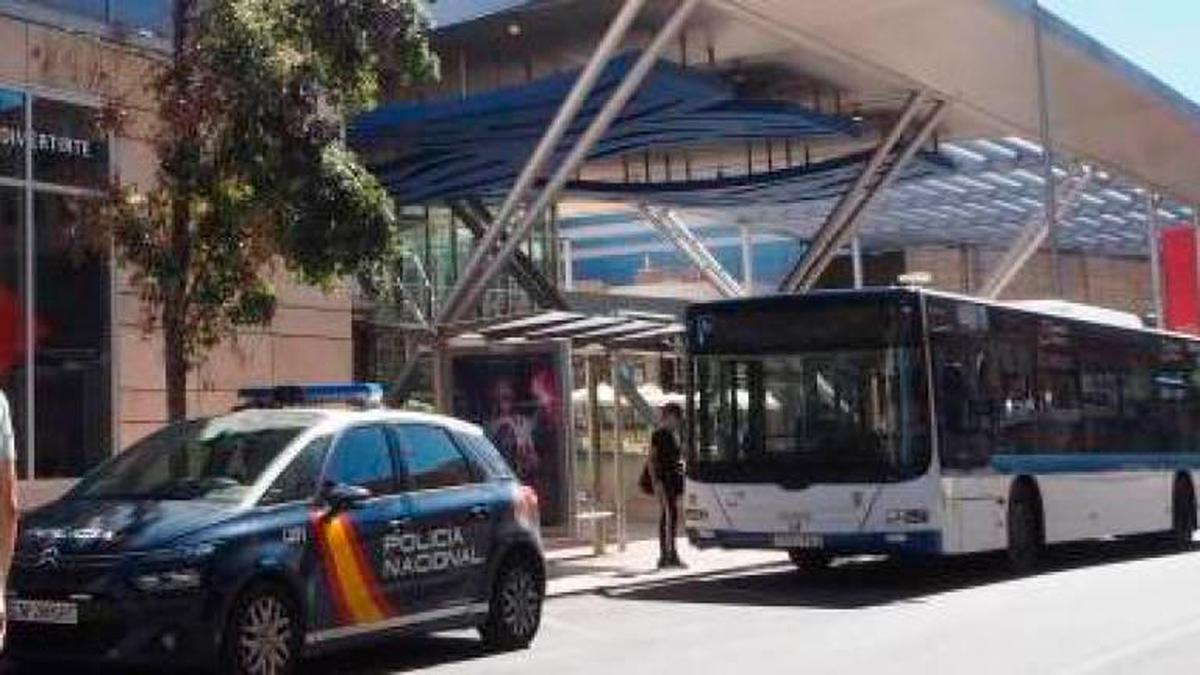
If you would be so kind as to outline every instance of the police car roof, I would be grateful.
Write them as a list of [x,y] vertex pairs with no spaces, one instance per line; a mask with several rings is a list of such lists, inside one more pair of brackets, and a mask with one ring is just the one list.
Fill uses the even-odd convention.
[[484,433],[479,426],[453,417],[435,414],[384,408],[358,409],[349,409],[318,407],[289,407],[278,408],[248,408],[216,417],[245,416],[252,416],[269,423],[276,420],[283,421],[303,416],[311,416],[316,422],[310,426],[327,423],[344,424],[359,422],[402,422],[432,424],[463,433],[478,435]]

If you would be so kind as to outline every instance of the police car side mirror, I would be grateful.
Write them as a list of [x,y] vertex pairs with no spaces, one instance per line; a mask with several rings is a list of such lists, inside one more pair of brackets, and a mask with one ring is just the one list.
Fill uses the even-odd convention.
[[326,485],[322,491],[322,500],[332,510],[338,512],[352,509],[372,496],[371,491],[365,487],[349,485],[340,483]]

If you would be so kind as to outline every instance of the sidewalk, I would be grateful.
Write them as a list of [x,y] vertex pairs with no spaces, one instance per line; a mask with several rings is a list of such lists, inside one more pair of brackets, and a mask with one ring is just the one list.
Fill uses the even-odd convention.
[[606,554],[595,556],[590,545],[549,550],[547,554],[548,570],[547,597],[551,598],[592,593],[644,584],[751,570],[765,566],[790,565],[785,553],[768,551],[731,551],[716,549],[701,551],[690,546],[685,539],[679,540],[678,547],[681,558],[688,565],[687,569],[657,570],[658,546],[657,539],[641,539],[629,542],[624,552],[618,552],[616,545],[610,545]]

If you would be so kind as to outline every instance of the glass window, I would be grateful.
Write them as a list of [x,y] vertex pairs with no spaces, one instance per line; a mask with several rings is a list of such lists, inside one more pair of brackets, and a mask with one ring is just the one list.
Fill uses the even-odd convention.
[[929,442],[920,350],[908,346],[878,349],[832,350],[763,357],[701,357],[698,361],[699,402],[695,417],[701,441],[693,466],[700,480],[772,480],[786,486],[817,481],[840,482],[902,480],[921,474],[929,464]]
[[377,426],[363,426],[347,429],[340,438],[326,471],[326,482],[337,483],[367,488],[374,494],[389,494],[395,492],[396,486],[394,466],[389,446],[382,428]]
[[400,425],[395,428],[400,440],[406,469],[413,488],[417,490],[427,490],[466,484],[473,480],[468,462],[459,449],[444,431],[436,427],[424,425]]
[[108,143],[96,124],[97,109],[36,97],[32,105],[33,127],[33,177],[39,182],[88,188],[103,188],[108,179]]
[[0,387],[8,398],[17,447],[17,461],[20,477],[27,477],[26,388],[26,329],[24,244],[24,200],[22,191],[18,188],[0,187]]
[[24,145],[26,133],[25,112],[25,97],[23,93],[0,89],[0,175],[25,180],[25,152]]
[[[62,10],[101,21],[105,20],[107,16],[106,8],[110,0],[34,0],[34,3]],[[139,4],[137,3],[121,3],[116,4]]]
[[316,494],[326,455],[332,441],[327,435],[315,439],[308,443],[279,476],[263,496],[262,503],[268,505],[309,500]]
[[136,499],[237,501],[242,499],[274,460],[315,418],[310,414],[250,411],[209,419],[189,421],[168,426],[137,443],[129,449],[111,459],[84,479],[68,496],[73,499]]
[[79,204],[75,199],[38,192],[34,202],[36,241],[36,284],[35,325],[37,333],[35,381],[36,443],[35,473],[37,477],[75,477],[111,455],[111,407],[110,270],[106,256],[96,253],[80,223]]
[[141,0],[137,2],[131,2],[124,0],[108,0],[109,21],[139,29],[148,29],[162,36],[170,35],[172,31],[172,0]]
[[1038,438],[1038,452],[1055,453],[1083,452],[1084,429],[1080,398],[1080,370],[1077,344],[1071,325],[1065,322],[1042,320],[1039,332],[1036,379],[1039,393]]

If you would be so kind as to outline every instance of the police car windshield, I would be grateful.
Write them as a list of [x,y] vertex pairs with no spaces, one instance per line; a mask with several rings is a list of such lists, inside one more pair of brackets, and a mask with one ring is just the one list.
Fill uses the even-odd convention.
[[318,414],[289,411],[246,411],[219,417],[189,421],[169,426],[150,436],[103,464],[90,474],[68,495],[68,499],[121,499],[240,501],[276,457],[302,432],[320,419]]

